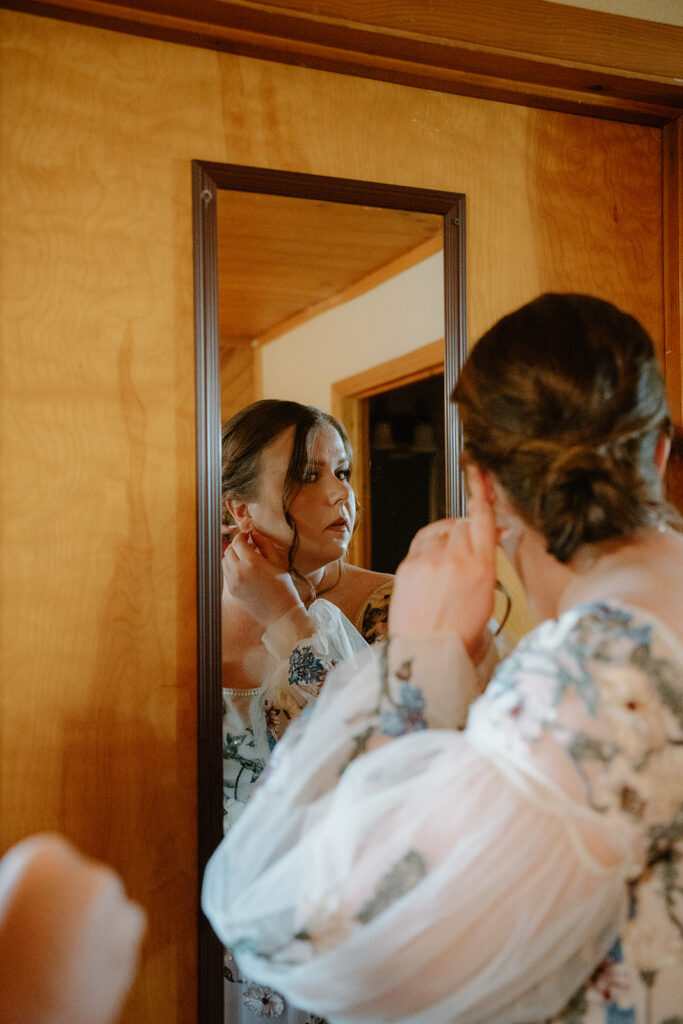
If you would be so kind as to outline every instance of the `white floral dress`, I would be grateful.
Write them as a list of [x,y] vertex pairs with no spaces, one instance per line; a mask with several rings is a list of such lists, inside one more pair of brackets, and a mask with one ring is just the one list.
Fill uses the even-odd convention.
[[205,874],[203,906],[217,932],[232,947],[246,972],[337,1024],[377,1021],[434,1024],[679,1024],[683,1018],[683,650],[661,623],[639,610],[612,603],[580,606],[532,631],[497,669],[488,689],[471,707],[465,730],[454,728],[477,684],[457,637],[398,638],[331,673],[314,711],[279,744],[265,780],[238,825],[214,854]]
[[[270,674],[262,687],[248,690],[223,688],[223,758],[225,831],[236,822],[255,788],[275,745],[290,724],[318,695],[329,670],[335,665],[386,636],[389,603],[394,581],[389,581],[371,592],[360,607],[352,624],[336,607],[321,598],[308,608],[317,628],[312,637],[296,642],[287,615],[266,632],[263,641],[271,656]],[[227,1024],[251,1024],[273,1017],[283,1024],[324,1024],[323,1018],[288,1005],[281,995],[270,987],[255,983],[241,973],[230,951],[226,950],[224,966],[224,1018]]]

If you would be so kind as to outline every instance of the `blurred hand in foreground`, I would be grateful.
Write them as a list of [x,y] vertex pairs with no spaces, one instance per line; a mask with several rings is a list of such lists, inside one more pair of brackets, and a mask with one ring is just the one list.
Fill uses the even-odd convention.
[[128,899],[119,877],[110,868],[84,857],[75,847],[57,835],[43,834],[30,837],[11,848],[0,863],[0,983],[1,1019],[8,1024],[109,1024],[115,1020],[134,979],[141,940],[145,929],[145,913]]

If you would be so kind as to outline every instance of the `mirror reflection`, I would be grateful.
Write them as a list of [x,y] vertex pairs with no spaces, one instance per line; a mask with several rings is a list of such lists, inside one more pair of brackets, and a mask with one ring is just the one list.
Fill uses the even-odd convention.
[[[217,193],[222,452],[223,587],[221,624],[222,642],[224,824],[231,828],[249,799],[278,740],[317,695],[330,669],[385,636],[394,572],[418,527],[445,514],[443,375],[443,217],[439,215],[225,190]],[[265,1015],[303,1024],[317,1019],[286,1005],[281,995],[242,977],[228,951],[225,962],[225,1021],[253,1024]]]

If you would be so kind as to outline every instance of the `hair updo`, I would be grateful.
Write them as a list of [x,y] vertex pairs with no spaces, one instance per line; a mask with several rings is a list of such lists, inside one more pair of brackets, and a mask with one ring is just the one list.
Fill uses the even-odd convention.
[[676,513],[663,500],[661,479],[653,460],[660,435],[672,431],[663,382],[650,337],[636,320],[605,301],[585,295],[546,294],[500,320],[482,337],[469,356],[452,396],[462,415],[465,457],[495,475],[520,515],[547,539],[547,550],[561,562],[568,562],[582,544],[629,536],[664,519],[676,520]]
[[265,399],[255,402],[236,413],[222,428],[222,517],[224,525],[234,523],[226,503],[231,499],[252,501],[258,498],[261,470],[261,452],[289,427],[295,427],[292,452],[284,481],[282,496],[282,508],[285,519],[293,533],[293,539],[289,554],[290,571],[298,543],[298,530],[288,508],[310,469],[310,441],[323,426],[331,426],[336,430],[342,441],[350,466],[353,461],[352,448],[345,428],[335,417],[315,407],[285,400]]

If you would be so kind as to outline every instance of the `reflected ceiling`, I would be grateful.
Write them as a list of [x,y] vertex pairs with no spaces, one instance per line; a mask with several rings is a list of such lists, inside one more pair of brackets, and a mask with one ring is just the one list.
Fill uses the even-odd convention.
[[324,310],[363,292],[442,248],[443,217],[438,215],[262,194],[222,190],[218,192],[218,221],[219,331],[222,350],[265,343]]

